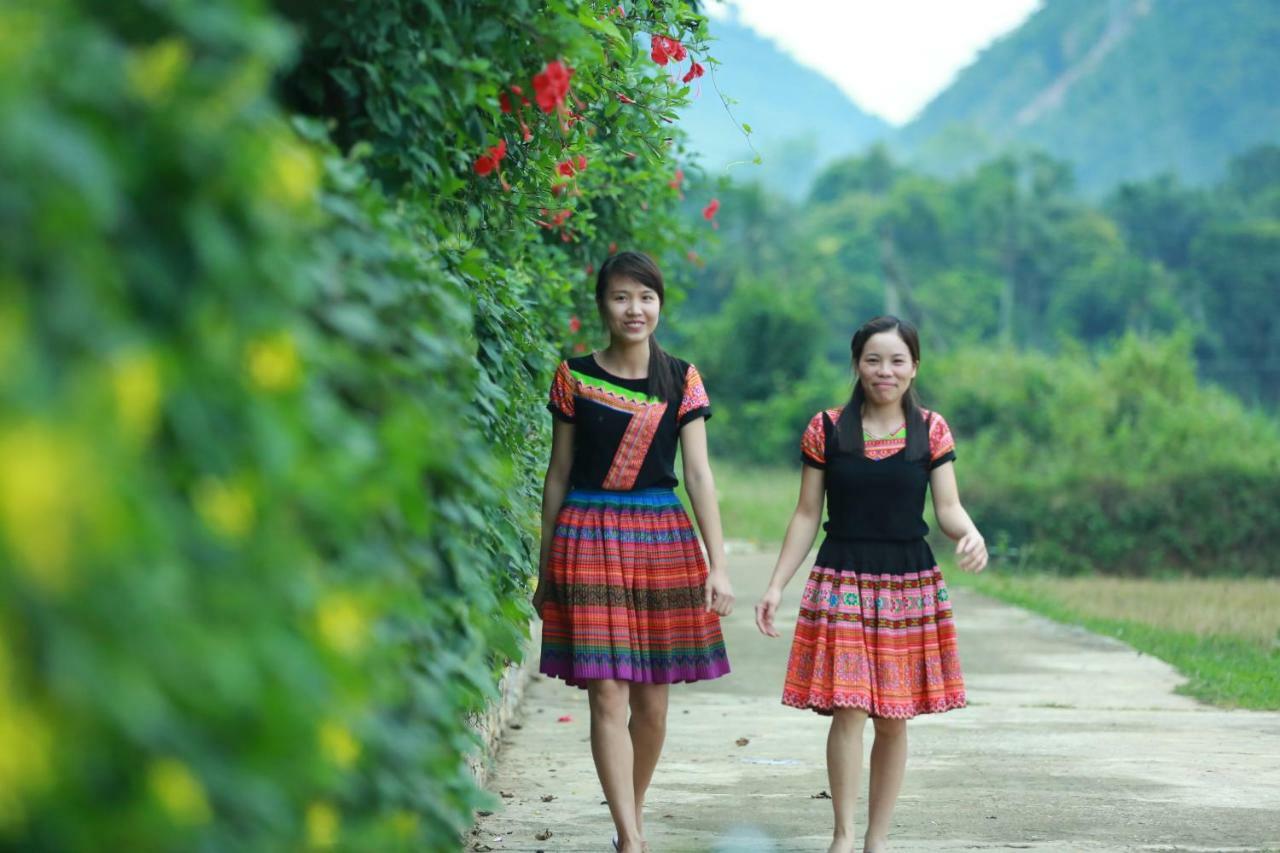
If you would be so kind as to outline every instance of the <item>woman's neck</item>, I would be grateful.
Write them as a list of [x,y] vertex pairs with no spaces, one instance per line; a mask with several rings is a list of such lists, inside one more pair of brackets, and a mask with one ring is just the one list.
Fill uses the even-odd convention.
[[608,371],[624,378],[642,379],[648,376],[650,357],[650,348],[648,338],[643,341],[634,343],[611,340],[609,346],[597,353],[596,357]]
[[[905,412],[901,401],[879,405],[864,400],[861,413],[864,427],[878,427],[881,433],[895,428],[905,421]],[[870,431],[877,432],[876,428]]]

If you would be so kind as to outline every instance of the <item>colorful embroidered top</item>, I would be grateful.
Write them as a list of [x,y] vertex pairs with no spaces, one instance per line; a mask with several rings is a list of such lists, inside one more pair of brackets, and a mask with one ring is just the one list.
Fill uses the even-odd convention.
[[684,381],[680,399],[663,400],[647,397],[648,380],[620,378],[604,370],[591,354],[561,362],[553,380],[548,408],[556,418],[575,424],[573,465],[570,482],[574,488],[626,491],[655,487],[674,487],[679,483],[673,470],[680,427],[697,418],[711,416],[710,404],[700,374],[692,364],[673,358]]
[[864,434],[864,451],[860,454],[841,451],[836,426],[843,408],[821,411],[812,418],[802,437],[801,446],[803,463],[825,471],[828,520],[824,527],[831,539],[910,541],[924,537],[929,529],[923,518],[924,503],[931,470],[956,458],[953,436],[944,418],[939,413],[920,410],[929,428],[929,450],[926,458],[908,461],[905,454],[907,425],[888,438],[873,440]]

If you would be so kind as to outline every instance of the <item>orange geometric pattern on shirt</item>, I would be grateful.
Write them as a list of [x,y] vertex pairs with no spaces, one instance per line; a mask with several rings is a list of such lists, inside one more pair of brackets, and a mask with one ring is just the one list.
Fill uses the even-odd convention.
[[602,484],[603,489],[622,491],[631,489],[635,484],[651,444],[668,406],[666,401],[639,402],[627,399],[604,388],[576,381],[576,395],[614,410],[631,414],[631,419],[620,441],[609,470]]
[[[802,437],[801,445],[803,453],[818,464],[825,464],[826,449],[825,444],[826,432],[823,423],[823,415],[827,416],[833,424],[837,424],[844,407],[820,411],[811,420]],[[929,420],[930,428],[929,434],[930,460],[936,460],[948,452],[954,450],[955,442],[948,424],[940,414],[921,409],[921,415]],[[902,450],[906,445],[905,435],[881,439],[864,439],[864,454],[868,459],[882,460]]]

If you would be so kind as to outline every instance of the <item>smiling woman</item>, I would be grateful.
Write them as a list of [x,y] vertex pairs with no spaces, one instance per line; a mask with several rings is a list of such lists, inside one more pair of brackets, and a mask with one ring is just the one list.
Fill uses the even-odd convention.
[[[590,698],[592,754],[617,832],[615,848],[630,853],[643,849],[643,805],[665,736],[669,684],[715,679],[730,671],[719,620],[732,610],[733,596],[726,569],[720,519],[706,448],[705,422],[711,415],[710,402],[697,367],[666,354],[653,338],[666,292],[661,272],[649,257],[624,251],[609,258],[597,273],[596,302],[611,339],[607,349],[562,362],[553,380],[548,407],[555,418],[551,455],[544,484],[542,545],[534,604],[544,619],[541,672],[587,690]],[[682,449],[684,480],[709,557],[709,567],[684,508],[674,491],[677,445]]]
[[954,468],[954,439],[942,415],[920,408],[913,388],[920,362],[919,335],[913,326],[895,317],[883,315],[862,325],[850,343],[855,386],[848,405],[815,414],[800,440],[803,469],[799,499],[768,586],[756,608],[757,627],[768,637],[780,636],[773,623],[783,590],[799,568],[815,538],[826,501],[826,535],[804,589],[783,687],[783,704],[832,717],[827,754],[835,822],[829,853],[845,853],[854,849],[854,815],[862,753],[862,731],[869,716],[875,723],[864,852],[884,851],[907,756],[906,721],[920,714],[939,713],[965,707],[966,697],[949,592],[926,538],[929,529],[922,516],[928,491],[941,532],[956,541],[956,558],[960,568],[978,573],[988,563],[984,539],[959,501]]

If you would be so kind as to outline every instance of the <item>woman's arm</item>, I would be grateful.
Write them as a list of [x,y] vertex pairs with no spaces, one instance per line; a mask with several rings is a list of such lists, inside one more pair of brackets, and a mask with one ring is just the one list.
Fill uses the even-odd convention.
[[734,598],[725,563],[723,535],[714,480],[708,459],[705,418],[698,417],[686,423],[680,431],[685,486],[707,551],[710,564],[705,592],[707,609],[725,617],[731,612]]
[[541,609],[547,593],[546,572],[557,517],[568,491],[573,459],[574,425],[556,418],[553,422],[552,446],[550,459],[545,477],[542,504],[542,525],[540,546],[538,583],[533,598],[533,606],[541,615]]
[[787,528],[781,550],[767,588],[756,608],[756,623],[759,630],[767,636],[775,637],[779,636],[773,621],[783,590],[800,566],[812,546],[821,522],[825,492],[825,471],[804,464],[798,502]]
[[987,566],[988,556],[984,539],[960,502],[953,462],[947,462],[931,470],[930,487],[935,514],[940,528],[944,534],[957,542],[956,551],[958,566],[964,571],[979,572]]

